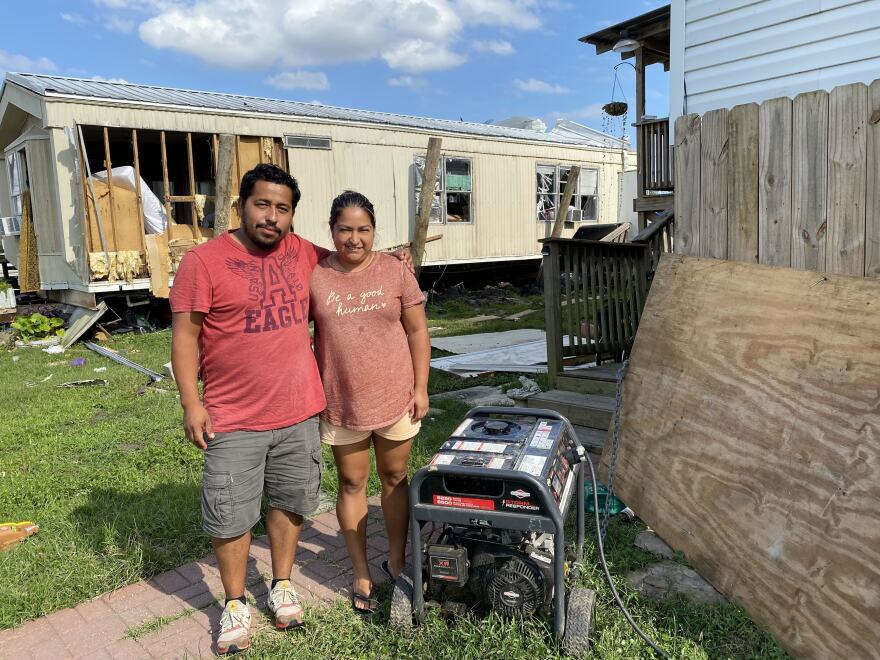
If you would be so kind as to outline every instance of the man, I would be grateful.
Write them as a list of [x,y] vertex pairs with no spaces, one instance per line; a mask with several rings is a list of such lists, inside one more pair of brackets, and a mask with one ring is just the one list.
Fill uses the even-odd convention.
[[[172,312],[172,363],[180,394],[186,437],[205,452],[202,492],[203,529],[211,536],[226,597],[217,643],[219,654],[248,649],[250,616],[244,593],[251,527],[259,520],[262,492],[269,498],[266,525],[269,537],[273,575],[268,604],[278,630],[301,625],[303,610],[290,579],[303,516],[313,513],[318,505],[322,461],[317,416],[326,404],[308,333],[309,277],[316,263],[329,252],[291,233],[292,223],[300,192],[296,181],[279,167],[262,164],[245,174],[241,182],[238,206],[241,227],[189,251],[180,264],[170,296]],[[203,400],[199,399],[198,376],[204,383]]]
[[[273,577],[267,602],[278,630],[303,625],[301,600],[290,581],[303,516],[313,513],[318,506],[322,459],[317,417],[326,404],[308,332],[309,278],[315,265],[330,252],[292,233],[293,216],[300,197],[299,185],[288,173],[275,166],[262,164],[245,174],[240,185],[238,208],[241,227],[190,250],[181,261],[170,296],[172,312],[172,364],[184,412],[184,434],[205,453],[202,487],[203,528],[211,536],[226,597],[217,640],[218,654],[248,649],[250,616],[244,593],[251,527],[259,520],[262,492],[269,499],[266,526],[269,536]],[[394,253],[412,268],[409,251]],[[203,397],[199,399],[198,378],[203,381]]]

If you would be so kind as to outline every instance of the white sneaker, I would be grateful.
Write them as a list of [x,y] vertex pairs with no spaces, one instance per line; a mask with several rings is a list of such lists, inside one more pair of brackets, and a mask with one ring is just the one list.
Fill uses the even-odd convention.
[[250,625],[250,613],[249,606],[237,600],[230,600],[224,609],[220,619],[220,629],[217,641],[217,654],[222,655],[242,651],[250,647],[249,629]]
[[278,582],[268,595],[268,607],[274,616],[276,628],[280,630],[303,625],[303,609],[300,602],[300,597],[295,590],[289,580],[283,580]]

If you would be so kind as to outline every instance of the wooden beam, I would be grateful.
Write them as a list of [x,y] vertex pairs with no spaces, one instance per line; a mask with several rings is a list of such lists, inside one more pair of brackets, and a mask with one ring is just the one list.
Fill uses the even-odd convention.
[[103,139],[105,155],[104,164],[105,170],[107,174],[107,180],[111,222],[111,230],[114,246],[119,250],[119,241],[117,228],[115,202],[114,201],[114,187],[112,181],[112,165],[109,142],[109,132],[107,127],[103,127]]
[[166,236],[168,240],[171,236],[171,225],[173,221],[172,214],[171,204],[169,200],[170,190],[168,171],[166,144],[166,137],[164,129],[160,134],[161,155],[163,179],[164,205],[165,205],[167,217],[166,230]]
[[558,201],[554,222],[551,234],[551,238],[560,238],[564,228],[564,223],[572,197],[575,191],[575,187],[579,178],[580,170],[579,166],[575,165],[570,168],[569,175],[564,188],[563,192]]
[[416,277],[419,275],[424,256],[425,244],[435,190],[434,185],[440,161],[442,139],[437,137],[429,138],[422,180],[416,224],[411,248]]
[[[188,176],[190,194],[194,197],[196,193],[195,182],[191,133],[187,131],[186,137]],[[194,200],[191,206],[191,217],[193,237],[197,239],[201,237],[198,224],[198,216]]]
[[144,216],[143,203],[141,189],[141,181],[138,144],[137,130],[132,128],[132,141],[133,157],[135,173],[135,178],[136,194],[140,227],[140,239],[142,251],[146,252],[146,242],[145,238],[146,228],[144,222]]
[[233,169],[235,161],[235,154],[236,136],[229,134],[221,134],[219,138],[218,160],[216,169],[215,188],[215,208],[214,235],[217,236],[227,232],[229,228],[233,191]]

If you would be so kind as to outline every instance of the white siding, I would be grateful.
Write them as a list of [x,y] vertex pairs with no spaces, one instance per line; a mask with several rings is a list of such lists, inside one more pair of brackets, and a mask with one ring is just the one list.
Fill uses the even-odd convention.
[[695,113],[783,96],[793,97],[800,93],[822,89],[829,91],[838,85],[859,82],[869,83],[880,77],[880,0],[672,0],[670,110],[671,125],[680,114]]

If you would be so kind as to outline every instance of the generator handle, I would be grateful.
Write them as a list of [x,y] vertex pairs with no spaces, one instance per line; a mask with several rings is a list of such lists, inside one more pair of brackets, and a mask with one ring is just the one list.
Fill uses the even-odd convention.
[[566,422],[566,418],[556,411],[547,409],[517,407],[495,406],[478,406],[470,410],[466,416],[486,415],[493,414],[529,416],[539,418],[551,419]]

